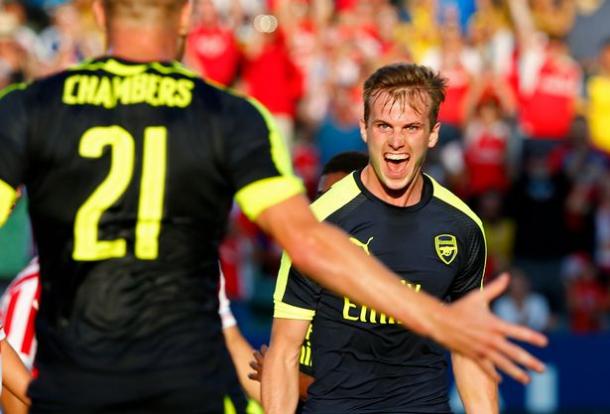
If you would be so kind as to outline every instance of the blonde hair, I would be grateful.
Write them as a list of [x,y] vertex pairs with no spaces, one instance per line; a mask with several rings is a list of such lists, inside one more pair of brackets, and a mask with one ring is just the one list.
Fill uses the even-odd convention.
[[370,111],[371,103],[384,93],[389,95],[388,103],[398,102],[402,105],[407,103],[416,111],[420,111],[422,107],[418,103],[428,107],[430,126],[436,125],[440,104],[445,100],[446,80],[426,66],[414,64],[406,64],[400,63],[383,66],[376,71],[365,81],[363,93],[364,107],[364,121],[368,122]]

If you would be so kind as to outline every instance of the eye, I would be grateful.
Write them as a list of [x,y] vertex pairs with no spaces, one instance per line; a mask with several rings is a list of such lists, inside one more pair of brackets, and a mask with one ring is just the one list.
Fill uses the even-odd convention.
[[379,129],[383,131],[387,131],[391,128],[389,124],[384,123],[380,123],[377,125]]
[[420,129],[419,125],[408,125],[406,128],[408,132],[412,133],[416,132]]

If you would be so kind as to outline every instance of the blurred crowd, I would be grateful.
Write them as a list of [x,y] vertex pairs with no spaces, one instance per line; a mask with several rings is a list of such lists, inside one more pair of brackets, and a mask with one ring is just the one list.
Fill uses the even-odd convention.
[[[579,333],[607,330],[610,313],[610,26],[585,29],[579,44],[593,45],[594,55],[582,55],[571,39],[578,25],[605,13],[605,22],[610,20],[610,0],[195,0],[191,32],[186,39],[184,63],[213,82],[238,89],[260,100],[272,113],[293,156],[295,166],[313,198],[321,167],[335,154],[345,151],[367,151],[358,131],[362,108],[361,91],[363,80],[379,65],[400,61],[426,64],[447,78],[447,96],[439,115],[442,124],[440,144],[427,162],[427,172],[469,202],[485,223],[489,257],[486,278],[511,270],[514,278],[508,294],[494,305],[500,316],[543,330],[569,330]],[[57,72],[84,59],[104,54],[104,39],[90,12],[90,1],[0,0],[0,87]],[[230,295],[255,307],[269,310],[280,251],[237,211],[221,252]]]

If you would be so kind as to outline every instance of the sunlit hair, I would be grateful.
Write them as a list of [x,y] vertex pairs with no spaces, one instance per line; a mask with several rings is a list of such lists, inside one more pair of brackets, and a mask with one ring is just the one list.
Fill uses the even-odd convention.
[[110,18],[118,18],[143,24],[154,22],[161,22],[165,20],[169,17],[177,14],[188,0],[102,0],[107,13]]
[[429,68],[421,65],[400,63],[383,66],[376,71],[365,81],[363,93],[364,107],[364,121],[368,123],[372,103],[382,95],[387,94],[386,106],[397,103],[403,106],[408,103],[418,114],[423,108],[427,108],[431,127],[436,124],[440,105],[445,100],[446,80]]

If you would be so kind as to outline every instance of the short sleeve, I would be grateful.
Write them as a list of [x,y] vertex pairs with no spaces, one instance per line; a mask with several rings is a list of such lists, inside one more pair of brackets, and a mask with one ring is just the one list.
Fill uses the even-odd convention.
[[282,257],[281,267],[279,272],[274,295],[274,318],[304,320],[312,320],[315,315],[315,310],[321,294],[321,287],[317,284],[302,274],[292,266],[289,257],[284,253]]
[[450,293],[451,301],[456,300],[473,290],[482,288],[486,262],[487,254],[486,242],[482,226],[473,223],[469,233],[466,238],[468,251],[468,257],[465,265],[460,271],[453,282]]
[[0,226],[6,221],[17,196],[16,188],[22,183],[25,169],[26,149],[27,127],[28,123],[26,113],[24,85],[19,84],[7,88],[0,93],[0,210]]
[[6,334],[4,330],[3,326],[0,326],[0,341],[5,340],[6,338]]
[[303,183],[293,173],[290,155],[278,130],[270,114],[261,104],[252,99],[236,98],[228,115],[233,119],[226,128],[223,135],[225,162],[232,181],[237,191],[236,199],[242,210],[252,220],[256,219],[265,209],[283,201],[292,196],[304,192]]

